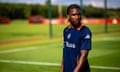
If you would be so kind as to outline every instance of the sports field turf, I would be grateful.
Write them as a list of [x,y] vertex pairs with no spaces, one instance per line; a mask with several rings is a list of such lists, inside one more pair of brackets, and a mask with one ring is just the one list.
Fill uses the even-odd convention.
[[[59,72],[62,54],[62,42],[63,44],[62,36],[62,32],[64,28],[67,25],[53,25],[53,39],[49,39],[49,25],[42,25],[38,24],[32,25],[27,24],[26,20],[24,21],[20,21],[16,20],[18,21],[13,21],[11,25],[0,25],[0,72]],[[102,25],[87,25],[92,31],[93,32],[92,49],[88,57],[91,68],[91,72],[120,72],[120,29],[120,24],[116,24],[108,25],[108,31],[106,34],[104,31],[104,25],[100,24]]]

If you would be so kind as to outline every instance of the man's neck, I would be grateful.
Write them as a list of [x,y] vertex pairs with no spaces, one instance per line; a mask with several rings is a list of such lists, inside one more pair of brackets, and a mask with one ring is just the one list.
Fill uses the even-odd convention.
[[76,30],[80,30],[84,25],[85,24],[80,24],[80,25],[76,27],[72,26],[72,24],[70,24],[69,23],[68,28],[75,28]]

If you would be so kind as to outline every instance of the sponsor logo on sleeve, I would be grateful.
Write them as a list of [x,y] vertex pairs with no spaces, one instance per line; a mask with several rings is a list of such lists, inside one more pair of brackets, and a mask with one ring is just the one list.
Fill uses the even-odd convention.
[[85,37],[85,39],[90,39],[90,35],[88,33]]

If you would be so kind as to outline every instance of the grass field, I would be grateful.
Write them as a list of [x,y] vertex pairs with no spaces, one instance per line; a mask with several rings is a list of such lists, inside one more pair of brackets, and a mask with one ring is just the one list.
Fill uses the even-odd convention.
[[[38,24],[32,25],[27,24],[26,19],[25,21],[17,20],[15,21],[13,21],[11,25],[0,25],[0,72],[59,72],[62,54],[62,45],[63,41],[62,36],[62,32],[64,28],[67,25],[53,25],[53,39],[49,39],[49,25],[42,25]],[[120,24],[114,24],[108,25],[108,31],[106,34],[104,31],[104,25],[100,24],[96,25],[87,25],[91,30],[93,34],[92,45],[92,49],[88,57],[91,68],[91,72],[120,72],[120,29]],[[34,40],[24,42],[24,40],[30,40],[28,39],[32,39]],[[21,41],[19,40],[23,40],[23,42],[17,42],[17,41]],[[2,44],[4,41],[6,44]],[[12,41],[16,41],[15,42],[12,43]],[[9,42],[10,43],[7,43],[5,42]]]

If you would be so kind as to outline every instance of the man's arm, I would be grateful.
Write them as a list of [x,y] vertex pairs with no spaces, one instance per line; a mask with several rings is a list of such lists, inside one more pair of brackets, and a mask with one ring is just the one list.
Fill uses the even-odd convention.
[[62,58],[61,69],[60,67],[60,72],[63,72],[63,60]]
[[78,63],[74,70],[74,72],[79,72],[82,68],[88,55],[88,52],[90,51],[86,50],[81,50],[80,53],[81,53],[80,60],[79,58]]

